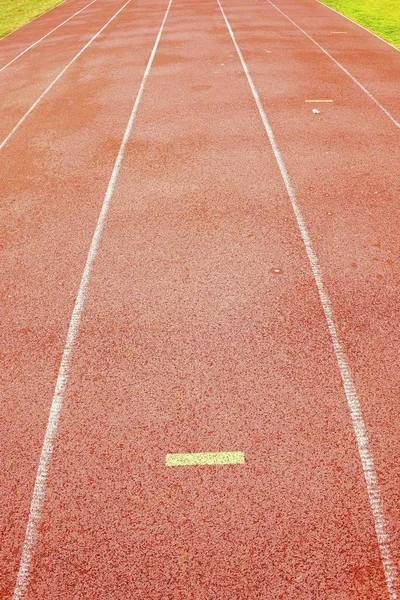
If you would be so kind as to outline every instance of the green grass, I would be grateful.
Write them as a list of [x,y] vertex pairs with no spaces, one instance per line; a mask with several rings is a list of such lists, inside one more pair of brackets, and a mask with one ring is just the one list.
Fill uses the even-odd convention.
[[63,1],[64,0],[0,0],[0,38],[4,36],[40,15],[44,13]]
[[337,10],[375,33],[400,49],[400,0],[322,0],[325,4]]

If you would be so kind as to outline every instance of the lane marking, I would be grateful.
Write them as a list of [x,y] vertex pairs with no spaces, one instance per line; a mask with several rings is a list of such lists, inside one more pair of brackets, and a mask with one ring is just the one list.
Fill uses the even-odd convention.
[[342,70],[363,92],[375,103],[377,107],[381,109],[386,115],[394,124],[398,128],[400,128],[400,124],[391,114],[369,91],[363,84],[359,81],[338,61],[324,48],[313,38],[296,23],[278,7],[270,0],[268,0],[269,3],[298,29]]
[[366,31],[381,41],[393,48],[397,51],[400,51],[400,49],[390,42],[386,40],[374,32],[370,30],[354,20],[333,8],[325,4],[319,0],[316,0],[320,5],[325,7],[325,8],[329,9],[354,24]]
[[380,488],[377,478],[376,471],[360,403],[348,361],[341,344],[330,300],[325,287],[316,254],[313,249],[310,236],[299,206],[293,186],[270,124],[242,53],[237,43],[232,29],[219,0],[217,0],[220,9],[245,74],[282,177],[299,229],[317,288],[341,377],[350,414],[364,476],[378,544],[388,592],[391,600],[398,600],[396,590],[397,572],[392,551],[392,547],[387,528]]
[[213,465],[240,464],[244,464],[245,461],[243,452],[238,452],[234,452],[196,453],[170,454],[166,454],[166,466],[190,466]]
[[13,135],[19,128],[38,105],[46,95],[65,73],[76,61],[82,54],[103,31],[119,14],[132,0],[128,0],[107,22],[84,46],[66,66],[62,70],[52,82],[37,99],[9,133],[0,144],[0,150],[2,150]]
[[346,34],[349,32],[345,31],[331,31],[331,34]]
[[75,13],[67,19],[46,34],[41,38],[32,44],[5,65],[0,68],[0,73],[12,64],[20,57],[30,50],[32,48],[37,45],[55,31],[87,8],[92,4],[98,0],[91,0],[91,2]]
[[331,99],[308,99],[310,100],[305,100],[306,103],[333,103],[333,100]]
[[38,15],[33,19],[25,23],[13,30],[8,33],[1,38],[0,39],[0,43],[8,37],[15,33],[21,29],[32,23],[41,17],[42,17],[55,10],[55,9],[60,7],[66,4],[72,0],[64,0],[58,4],[54,6],[50,9]]
[[169,0],[167,8],[146,67],[113,168],[91,243],[76,298],[69,325],[56,383],[36,476],[18,574],[12,600],[20,600],[27,588],[35,542],[37,538],[37,529],[40,519],[46,491],[46,483],[61,411],[68,381],[71,358],[79,328],[92,268],[97,252],[108,211],[123,159],[125,150],[150,71],[161,37],[164,26],[173,0]]

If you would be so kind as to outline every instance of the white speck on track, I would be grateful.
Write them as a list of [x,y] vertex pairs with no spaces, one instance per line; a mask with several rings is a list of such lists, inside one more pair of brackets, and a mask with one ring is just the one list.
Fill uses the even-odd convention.
[[319,295],[344,388],[365,480],[370,505],[375,527],[376,535],[380,551],[382,564],[390,600],[397,600],[396,586],[397,574],[386,523],[380,489],[377,479],[376,472],[360,403],[349,365],[340,341],[336,324],[334,318],[330,300],[326,291],[316,254],[313,249],[310,237],[297,200],[289,175],[258,93],[232,29],[221,4],[220,0],[217,0],[221,12],[244,71],[281,174],[297,223],[305,248]]
[[50,31],[17,55],[17,56],[10,61],[2,67],[0,69],[0,73],[12,64],[19,58],[41,42],[62,26],[82,12],[92,4],[98,0],[92,0],[91,2],[83,7]]
[[41,513],[46,490],[46,483],[61,411],[68,381],[71,357],[78,332],[92,268],[97,252],[109,207],[119,173],[126,147],[149,74],[172,2],[169,0],[167,8],[158,33],[146,67],[143,76],[114,165],[98,219],[92,239],[76,298],[67,334],[56,383],[37,471],[19,569],[12,600],[21,600],[28,584],[31,564],[37,533],[37,527],[41,517]]
[[128,0],[107,22],[84,46],[66,66],[62,70],[25,113],[10,132],[3,140],[0,144],[0,150],[2,150],[14,134],[38,105],[41,101],[66,72],[92,43],[132,0]]
[[300,31],[344,72],[375,104],[379,109],[385,113],[388,118],[392,121],[397,128],[400,128],[400,123],[391,114],[371,93],[363,84],[359,81],[338,61],[323,47],[285,13],[270,0],[268,0],[269,3]]

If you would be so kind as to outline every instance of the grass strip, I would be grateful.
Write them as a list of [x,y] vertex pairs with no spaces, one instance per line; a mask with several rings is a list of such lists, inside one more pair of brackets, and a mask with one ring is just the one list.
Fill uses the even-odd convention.
[[64,0],[0,0],[0,38],[15,30],[42,14],[46,12],[63,1]]
[[331,7],[357,22],[400,49],[400,0],[323,0],[323,3]]

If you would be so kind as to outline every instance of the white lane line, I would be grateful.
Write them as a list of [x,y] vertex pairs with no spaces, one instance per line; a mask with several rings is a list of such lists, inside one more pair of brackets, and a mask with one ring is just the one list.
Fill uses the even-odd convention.
[[400,51],[397,47],[377,34],[355,21],[349,17],[329,6],[325,4],[319,0],[316,0],[319,4],[332,11],[356,25],[374,36],[381,41],[393,48],[397,51]]
[[114,165],[98,219],[93,236],[74,305],[59,369],[40,457],[36,476],[18,574],[12,600],[21,600],[28,583],[31,564],[37,532],[37,527],[41,517],[41,513],[46,490],[46,484],[49,467],[53,451],[53,447],[68,381],[71,358],[79,327],[92,268],[97,252],[108,211],[124,155],[125,150],[150,71],[160,40],[162,33],[172,2],[169,0],[167,8],[147,64],[143,76]]
[[365,480],[384,572],[390,600],[397,600],[396,587],[397,574],[383,509],[383,503],[377,477],[360,403],[349,365],[340,341],[334,318],[330,300],[326,291],[316,254],[313,249],[310,237],[295,194],[294,189],[278,146],[272,129],[265,112],[255,85],[226,15],[219,0],[218,4],[243,68],[276,160],[294,213],[316,284],[339,369],[351,418]]
[[2,67],[0,69],[0,73],[12,64],[19,58],[46,38],[59,28],[65,24],[92,4],[98,0],[92,0],[91,2],[83,7],[50,31],[28,47],[14,58]]
[[7,38],[21,29],[32,23],[41,17],[45,16],[46,15],[57,8],[61,7],[62,5],[66,4],[71,1],[69,0],[64,0],[50,9],[38,15],[33,19],[15,29],[7,34],[1,38],[0,39],[0,43]]
[[107,22],[85,45],[75,56],[62,70],[52,82],[37,99],[9,133],[2,141],[0,144],[0,150],[2,150],[13,135],[46,95],[65,73],[76,61],[82,54],[103,31],[119,14],[132,0],[128,0]]
[[359,81],[338,61],[324,48],[313,38],[296,23],[285,13],[270,0],[267,1],[298,29],[342,70],[375,104],[381,110],[386,114],[389,119],[393,122],[396,127],[400,128],[400,122],[395,119],[391,114],[369,91],[363,84]]

